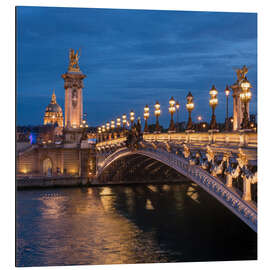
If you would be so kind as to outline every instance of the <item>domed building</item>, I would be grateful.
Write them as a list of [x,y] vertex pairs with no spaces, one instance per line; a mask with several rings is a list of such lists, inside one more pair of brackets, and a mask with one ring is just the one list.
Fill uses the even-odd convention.
[[57,104],[56,100],[56,96],[54,90],[53,92],[50,104],[46,107],[46,109],[44,117],[44,125],[53,124],[57,123],[59,127],[63,127],[63,115],[62,108]]

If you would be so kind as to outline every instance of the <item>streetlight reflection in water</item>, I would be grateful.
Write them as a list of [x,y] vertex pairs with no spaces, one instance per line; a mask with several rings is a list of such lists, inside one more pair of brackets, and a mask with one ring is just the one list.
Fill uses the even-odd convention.
[[[207,260],[241,259],[256,258],[256,234],[226,209],[202,190],[193,184],[180,184],[118,186],[81,188],[74,188],[18,191],[17,198],[17,245],[16,260],[17,266],[50,266],[78,264],[107,264],[169,262]],[[225,254],[223,249],[227,244],[231,247]],[[209,229],[214,226],[215,230]]]

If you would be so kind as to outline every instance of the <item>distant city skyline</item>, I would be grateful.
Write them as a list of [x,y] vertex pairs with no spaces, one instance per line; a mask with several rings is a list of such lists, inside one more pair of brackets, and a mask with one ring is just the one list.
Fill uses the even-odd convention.
[[[180,114],[179,121],[187,121],[186,96],[190,90],[194,96],[195,108],[192,114],[194,122],[200,114],[203,121],[210,122],[211,110],[209,106],[209,91],[214,83],[218,91],[219,104],[216,109],[217,121],[224,122],[226,98],[224,92],[226,84],[231,85],[237,80],[235,69],[246,65],[249,69],[247,76],[252,85],[252,99],[250,105],[250,113],[257,114],[257,14],[250,13],[164,11],[124,10],[110,9],[23,7],[17,7],[17,125],[42,125],[45,110],[50,101],[54,88],[58,103],[64,111],[64,82],[61,75],[67,71],[69,48],[81,49],[80,66],[81,70],[86,76],[83,89],[84,109],[90,126],[101,125],[125,113],[129,115],[130,110],[134,110],[136,115],[143,118],[143,108],[147,103],[150,108],[150,124],[154,122],[154,105],[157,100],[161,105],[160,123],[166,128],[169,124],[169,116],[168,107],[171,96],[180,101]],[[229,115],[232,116],[232,98],[230,94]]]

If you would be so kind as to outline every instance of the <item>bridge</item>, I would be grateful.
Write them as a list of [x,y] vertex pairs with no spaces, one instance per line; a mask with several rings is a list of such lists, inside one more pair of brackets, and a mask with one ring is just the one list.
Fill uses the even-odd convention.
[[[190,133],[186,132],[178,133],[144,133],[141,138],[132,144],[128,144],[128,132],[124,130],[124,132],[111,134],[105,138],[99,138],[99,142],[96,145],[96,181],[102,181],[109,182],[112,176],[112,171],[115,175],[119,169],[119,161],[121,165],[125,164],[124,171],[133,170],[135,165],[142,171],[151,168],[157,170],[160,168],[154,165],[158,163],[171,169],[187,178],[199,186],[225,206],[251,228],[257,232],[257,133],[251,132],[199,132]],[[109,171],[116,165],[116,170]],[[131,159],[133,163],[128,162]]]

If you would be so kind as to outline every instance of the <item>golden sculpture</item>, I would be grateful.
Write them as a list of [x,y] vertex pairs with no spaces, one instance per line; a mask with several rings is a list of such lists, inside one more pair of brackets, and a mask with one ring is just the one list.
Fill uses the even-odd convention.
[[244,65],[242,69],[236,69],[237,77],[238,81],[242,81],[245,77],[246,73],[247,75],[248,69],[245,65]]
[[69,56],[69,64],[68,71],[73,72],[80,72],[80,69],[78,63],[80,57],[79,52],[81,52],[80,48],[76,53],[75,53],[74,49],[70,49]]
[[244,168],[243,167],[248,165],[248,160],[246,155],[242,149],[243,148],[239,148],[238,158],[235,160],[237,160],[240,167],[240,168]]

